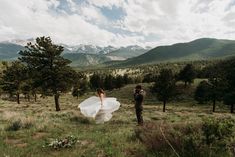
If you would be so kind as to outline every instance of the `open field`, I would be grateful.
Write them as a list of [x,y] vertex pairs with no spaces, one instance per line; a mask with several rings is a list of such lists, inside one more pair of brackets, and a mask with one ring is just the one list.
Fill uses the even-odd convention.
[[[129,85],[117,91],[107,92],[107,96],[116,96],[122,105],[120,109],[114,113],[113,118],[108,122],[103,125],[95,124],[94,120],[84,118],[77,107],[81,101],[93,94],[91,93],[78,99],[74,98],[68,94],[61,96],[61,112],[55,112],[53,98],[49,97],[45,98],[41,98],[36,102],[29,102],[22,100],[21,104],[5,100],[0,100],[0,154],[4,157],[37,157],[46,156],[75,157],[81,156],[88,157],[132,157],[155,156],[147,151],[145,147],[135,136],[136,122],[134,108],[132,101],[132,90],[135,85]],[[235,115],[229,114],[229,109],[223,105],[217,108],[217,113],[211,113],[211,105],[199,106],[196,102],[192,101],[177,103],[172,102],[167,105],[167,113],[162,113],[162,106],[161,102],[156,101],[151,94],[147,95],[143,113],[145,122],[150,122],[158,124],[165,122],[172,123],[196,123],[202,121],[203,118],[208,117],[230,117],[235,120]],[[56,150],[48,147],[42,147],[44,146],[53,139],[72,135],[77,137],[79,141],[73,148],[64,148]],[[12,126],[13,123],[21,120],[21,128],[16,131],[9,130],[9,126]]]

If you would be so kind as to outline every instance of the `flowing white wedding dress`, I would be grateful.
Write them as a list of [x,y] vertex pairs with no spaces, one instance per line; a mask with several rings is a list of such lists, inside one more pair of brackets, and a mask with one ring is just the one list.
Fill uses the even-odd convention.
[[86,117],[90,117],[95,118],[97,124],[103,123],[109,121],[112,117],[112,113],[117,110],[119,109],[120,105],[116,98],[108,97],[103,99],[103,105],[101,105],[101,102],[99,97],[93,96],[89,98],[80,103],[78,107],[79,107],[82,114]]

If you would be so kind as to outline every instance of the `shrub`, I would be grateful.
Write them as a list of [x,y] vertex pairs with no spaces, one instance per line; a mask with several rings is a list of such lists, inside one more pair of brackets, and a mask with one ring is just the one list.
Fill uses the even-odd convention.
[[6,128],[5,130],[8,131],[17,131],[21,129],[31,129],[29,128],[33,127],[33,123],[31,119],[21,119],[19,120],[15,120],[10,123]]
[[20,120],[16,120],[18,121],[14,121],[11,123],[6,127],[6,131],[17,131],[21,129],[22,128],[22,124]]
[[136,129],[135,132],[136,138],[140,140],[146,147],[148,151],[154,153],[155,156],[164,156],[199,157],[205,157],[209,156],[218,157],[222,155],[225,156],[229,156],[229,154],[234,153],[234,145],[235,141],[233,137],[234,133],[234,120],[229,118],[217,119],[207,118],[209,119],[204,119],[204,122],[197,124],[184,124],[180,123],[176,124],[157,124],[149,123],[143,126]]
[[203,133],[205,142],[209,145],[217,142],[221,142],[227,138],[231,137],[233,135],[234,129],[234,120],[229,118],[218,119],[210,118],[206,118],[208,119],[204,119],[204,124],[203,122],[202,129]]

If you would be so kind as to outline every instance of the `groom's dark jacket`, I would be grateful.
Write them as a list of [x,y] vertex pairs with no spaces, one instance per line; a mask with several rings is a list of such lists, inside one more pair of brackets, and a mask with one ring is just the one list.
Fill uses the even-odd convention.
[[134,93],[135,107],[137,110],[142,110],[143,109],[142,105],[144,98],[144,92],[142,91],[138,91],[140,92],[136,92]]

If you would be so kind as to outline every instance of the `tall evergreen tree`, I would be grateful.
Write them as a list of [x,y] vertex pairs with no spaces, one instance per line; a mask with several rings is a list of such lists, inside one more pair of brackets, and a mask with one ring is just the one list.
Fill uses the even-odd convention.
[[151,73],[149,73],[145,75],[143,81],[145,83],[149,83],[154,82],[156,76]]
[[157,98],[161,101],[163,102],[163,112],[165,112],[166,106],[167,101],[168,101],[175,95],[175,91],[176,87],[175,82],[176,82],[172,71],[169,69],[164,69],[162,70],[161,70],[160,74],[157,78],[155,83],[153,87],[153,91],[157,93]]
[[63,51],[64,50],[62,46],[57,45],[53,44],[51,38],[49,37],[38,37],[35,44],[29,43],[27,45],[24,50],[20,51],[20,53],[21,57],[18,59],[27,64],[28,68],[35,72],[37,72],[37,76],[35,74],[33,79],[37,79],[37,84],[41,87],[43,94],[48,95],[52,95],[54,96],[55,104],[56,111],[60,111],[60,106],[59,101],[60,93],[69,91],[70,90],[73,82],[74,73],[75,73],[69,65],[72,62],[62,57],[61,55]]
[[224,63],[225,65],[223,67],[225,77],[226,78],[223,80],[227,82],[226,89],[224,96],[224,102],[226,105],[230,105],[231,109],[231,113],[235,112],[234,111],[235,99],[235,58],[234,58],[230,60],[229,60]]
[[224,99],[224,104],[225,104],[230,106],[230,112],[233,113],[234,113],[235,98],[235,92],[228,92],[230,93],[225,94],[224,98],[223,101]]
[[219,72],[213,72],[213,74],[211,74],[209,79],[208,82],[210,86],[210,93],[209,98],[211,102],[212,100],[213,106],[213,107],[212,111],[215,112],[216,105],[216,101],[221,101],[223,98],[223,93],[225,90],[227,85],[226,82],[223,77]]
[[103,88],[104,85],[104,81],[103,77],[99,74],[98,73],[94,73],[90,78],[90,85],[92,89]]
[[197,87],[195,93],[194,98],[199,104],[203,104],[209,101],[210,99],[211,86],[210,85],[207,81],[202,81]]
[[104,88],[107,90],[113,90],[115,87],[115,77],[110,74],[108,75],[106,75],[104,81]]
[[124,74],[123,79],[124,84],[131,84],[132,83],[132,79],[127,75],[129,74]]
[[20,98],[21,90],[23,83],[26,79],[27,74],[25,73],[27,72],[25,66],[18,61],[15,61],[11,63],[11,66],[7,66],[7,68],[3,71],[2,84],[2,89],[10,94],[10,98],[11,97],[14,95],[16,95],[17,103],[20,104]]
[[187,85],[188,84],[194,83],[193,82],[196,76],[196,73],[194,68],[192,64],[188,64],[179,72],[178,77],[178,79],[183,81],[185,84],[185,88]]
[[124,86],[124,80],[122,76],[121,75],[117,75],[119,76],[116,76],[115,81],[115,88],[119,88],[119,89]]

